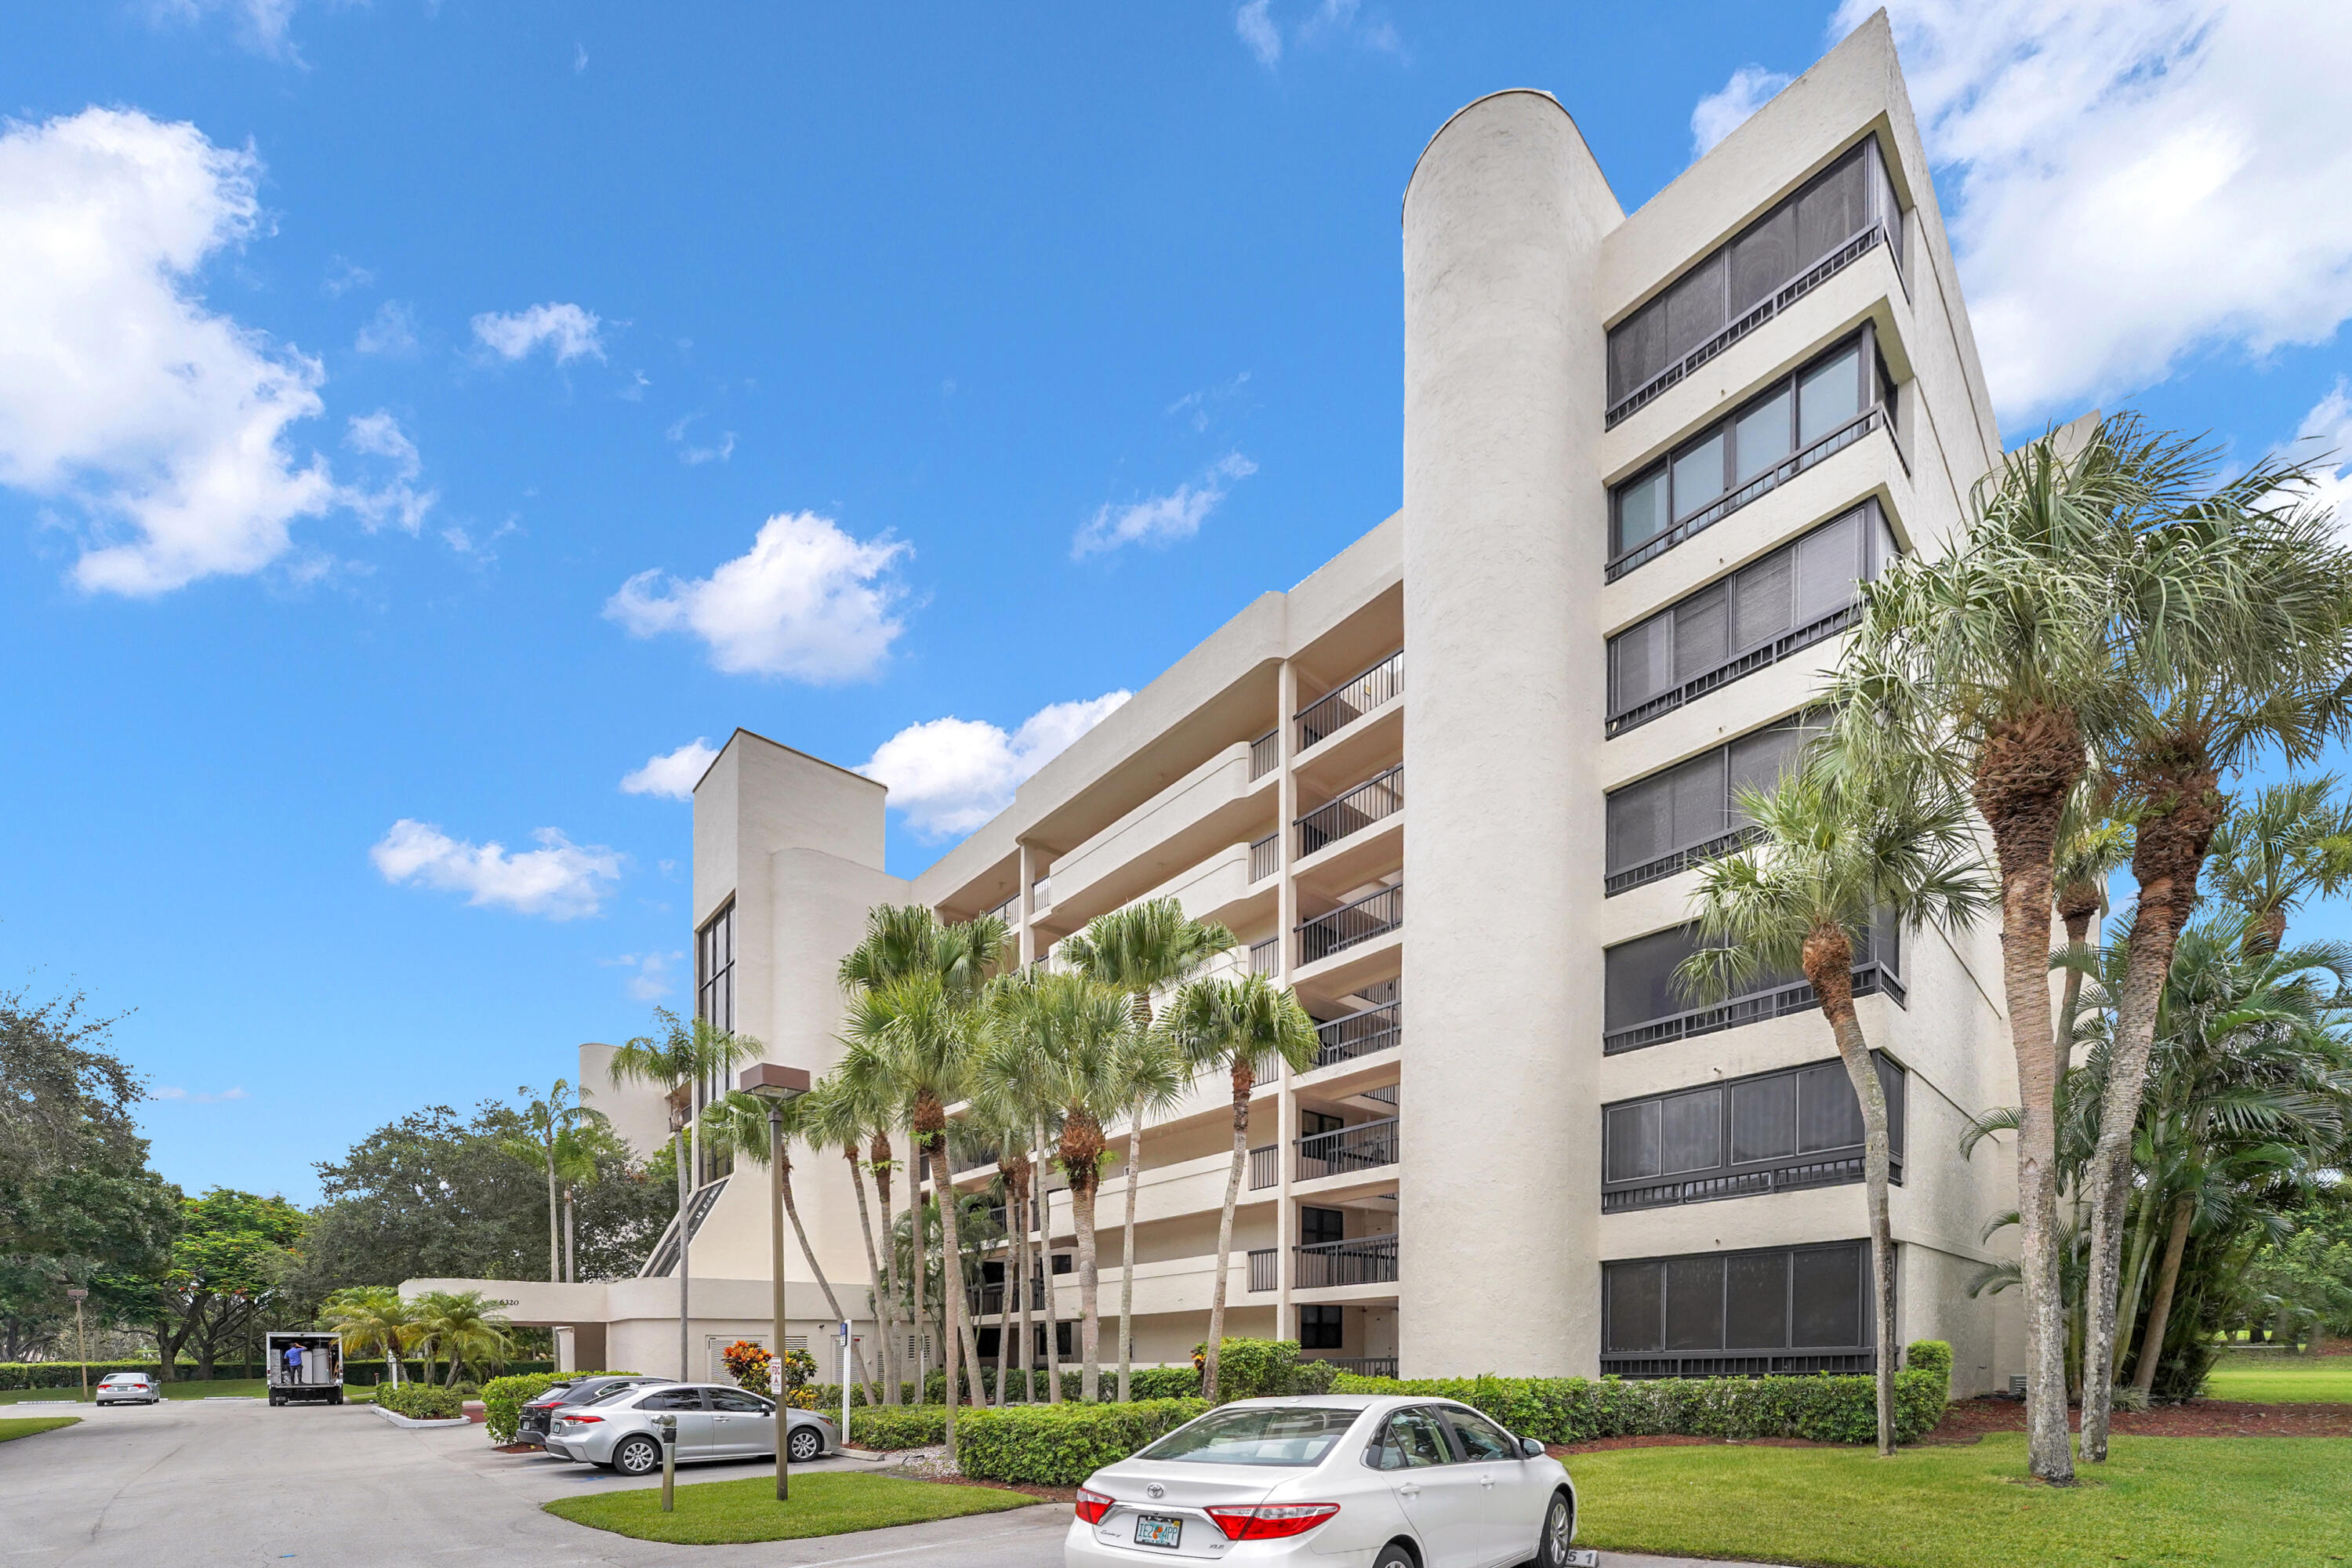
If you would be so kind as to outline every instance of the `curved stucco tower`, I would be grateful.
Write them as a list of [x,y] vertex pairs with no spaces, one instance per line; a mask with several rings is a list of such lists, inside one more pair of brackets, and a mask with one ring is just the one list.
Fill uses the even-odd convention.
[[1576,125],[1549,94],[1516,89],[1475,100],[1438,132],[1415,168],[1404,201],[1403,579],[1410,693],[1402,723],[1414,794],[1403,865],[1413,904],[1402,976],[1417,1048],[1403,1054],[1402,1096],[1412,1117],[1400,1211],[1402,1361],[1413,1375],[1588,1373],[1598,1351],[1596,1237],[1593,1186],[1601,977],[1598,945],[1569,918],[1602,881],[1600,691],[1586,672],[1601,643],[1595,606],[1605,563],[1606,495],[1598,468],[1605,347],[1595,289],[1603,236],[1622,215]]

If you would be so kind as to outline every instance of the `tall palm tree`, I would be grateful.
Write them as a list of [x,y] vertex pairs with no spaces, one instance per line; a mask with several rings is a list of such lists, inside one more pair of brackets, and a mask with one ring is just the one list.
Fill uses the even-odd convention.
[[1995,904],[1965,799],[1919,766],[1874,773],[1856,782],[1841,776],[1834,754],[1820,754],[1788,773],[1769,791],[1742,788],[1736,805],[1756,832],[1748,847],[1706,865],[1691,900],[1701,944],[1677,973],[1685,990],[1704,1002],[1752,991],[1759,975],[1801,970],[1813,989],[1862,1110],[1877,1353],[1877,1437],[1882,1457],[1895,1452],[1895,1283],[1888,1205],[1891,1155],[1885,1090],[1854,1004],[1854,957],[1871,949],[1874,928],[1959,930],[1971,924]]
[[1223,1323],[1235,1212],[1247,1158],[1251,1098],[1256,1083],[1283,1065],[1300,1071],[1312,1062],[1319,1043],[1313,1023],[1289,988],[1274,985],[1265,975],[1254,973],[1239,979],[1220,976],[1192,980],[1181,988],[1164,1014],[1160,1024],[1195,1072],[1225,1069],[1232,1087],[1233,1158],[1222,1210],[1202,1384],[1203,1396],[1213,1403],[1217,1397]]
[[868,1262],[869,1288],[877,1328],[876,1370],[883,1385],[877,1392],[881,1403],[897,1404],[897,1362],[891,1352],[895,1320],[894,1304],[884,1263],[876,1241],[866,1183],[866,1165],[860,1157],[874,1122],[869,1110],[861,1101],[852,1074],[838,1066],[802,1099],[803,1123],[813,1148],[837,1147],[847,1166],[856,1202],[860,1235]]
[[404,1337],[413,1325],[414,1314],[394,1286],[350,1287],[329,1295],[321,1304],[321,1319],[340,1335],[346,1354],[375,1346],[386,1361],[390,1383],[396,1387],[400,1382],[400,1352]]
[[576,1282],[578,1279],[576,1230],[579,1194],[600,1182],[603,1173],[598,1156],[611,1147],[613,1141],[610,1131],[598,1125],[566,1127],[557,1134],[554,1159],[563,1212],[563,1239],[562,1279]]
[[667,1009],[655,1010],[659,1035],[634,1037],[614,1051],[607,1068],[613,1084],[640,1083],[660,1088],[667,1095],[678,1188],[677,1215],[680,1378],[694,1377],[690,1343],[690,1210],[693,1188],[689,1166],[694,1096],[698,1086],[718,1078],[730,1078],[735,1068],[755,1058],[761,1047],[756,1040],[721,1029],[701,1017],[686,1020]]
[[2089,1311],[2081,1447],[2086,1460],[2105,1459],[2110,1395],[2120,1345],[2117,1318],[2124,1213],[2131,1196],[2133,1140],[2172,952],[2197,900],[2200,871],[2229,805],[2221,780],[2268,752],[2302,765],[2352,728],[2352,553],[2337,544],[2333,515],[2304,504],[2312,476],[2295,466],[2265,460],[2216,487],[2220,451],[2174,437],[2145,437],[2137,447],[2148,471],[2144,503],[2116,516],[2127,547],[2121,573],[2131,703],[2108,763],[2121,782],[2120,804],[2135,823],[2132,868],[2137,888],[2099,1133],[2086,1185],[2090,1201]]
[[[878,1243],[868,1240],[870,1267],[879,1262],[876,1282],[884,1403],[898,1405],[906,1373],[898,1330],[906,1300],[897,1263],[891,1177],[897,1167],[889,1130],[904,1121],[904,1106],[879,1041],[845,1038],[844,1054],[828,1079],[832,1115],[843,1124],[844,1152],[862,1205],[865,1193],[860,1173],[872,1174],[878,1210]],[[862,1151],[855,1140],[863,1137]]]
[[[2087,773],[2070,798],[2059,829],[2053,871],[2054,911],[2064,930],[2068,954],[2083,953],[2094,921],[2104,918],[2109,905],[2108,884],[2113,874],[2129,864],[2132,841],[2131,824],[2113,816],[2114,782],[2108,774]],[[2062,1072],[2072,1058],[2086,968],[2079,963],[2063,963],[2062,994],[2054,1048]]]
[[[580,1092],[566,1080],[559,1078],[546,1096],[527,1100],[520,1112],[534,1158],[544,1166],[548,1197],[550,1261],[548,1278],[551,1281],[562,1280],[559,1145],[568,1132],[584,1123],[605,1123],[605,1113],[583,1104]],[[526,1085],[517,1089],[520,1096],[529,1096],[532,1091]]]
[[2334,896],[2352,881],[2352,804],[2339,793],[2339,779],[2331,774],[2286,781],[2264,787],[2252,803],[2237,802],[2219,826],[2209,847],[2213,893],[2256,917],[2251,940],[2272,951],[2281,947],[2289,917],[2308,895]]
[[2016,1142],[2028,1369],[2028,1455],[2032,1474],[2058,1485],[2073,1482],[2058,1251],[2055,1100],[2059,1077],[2048,979],[2053,863],[2065,804],[2084,772],[2093,744],[2116,731],[2128,702],[2116,516],[2141,507],[2147,467],[2134,432],[2112,421],[2070,453],[2054,432],[2011,453],[1974,489],[1956,547],[1937,558],[1906,557],[1861,591],[1858,620],[1832,684],[1841,750],[1856,766],[1904,756],[1945,762],[1990,828],[2000,879],[2004,1003],[2023,1103]]
[[1131,1061],[1135,1073],[1129,1107],[1119,1322],[1118,1399],[1130,1398],[1132,1358],[1132,1307],[1136,1220],[1144,1121],[1154,1102],[1163,1098],[1161,1060],[1145,1045],[1153,1022],[1152,994],[1187,980],[1211,959],[1234,948],[1236,940],[1221,923],[1191,920],[1174,896],[1143,901],[1100,916],[1061,944],[1062,958],[1077,971],[1129,994],[1139,1047]]

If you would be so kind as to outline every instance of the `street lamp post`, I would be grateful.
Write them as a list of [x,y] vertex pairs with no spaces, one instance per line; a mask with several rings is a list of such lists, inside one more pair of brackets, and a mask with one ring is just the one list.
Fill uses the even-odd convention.
[[84,1304],[89,1293],[85,1288],[72,1288],[66,1292],[74,1302],[77,1321],[77,1336],[78,1352],[80,1363],[81,1399],[86,1401],[89,1399],[86,1334],[84,1324]]
[[785,1102],[809,1091],[812,1083],[806,1070],[764,1062],[742,1072],[738,1088],[766,1103],[770,1133],[769,1168],[772,1228],[772,1393],[774,1398],[776,1498],[781,1502],[789,1500],[790,1436],[782,1376],[787,1314],[784,1262],[783,1162],[782,1108]]

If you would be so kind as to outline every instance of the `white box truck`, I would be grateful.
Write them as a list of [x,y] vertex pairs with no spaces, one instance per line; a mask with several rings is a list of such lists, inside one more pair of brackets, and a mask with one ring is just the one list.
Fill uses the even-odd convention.
[[343,1401],[341,1340],[335,1333],[272,1331],[266,1335],[267,1376],[269,1405],[278,1406],[299,1401],[341,1405]]

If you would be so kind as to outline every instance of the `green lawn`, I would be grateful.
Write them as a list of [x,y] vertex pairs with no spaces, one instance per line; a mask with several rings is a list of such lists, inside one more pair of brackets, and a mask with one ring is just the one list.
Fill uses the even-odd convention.
[[2233,1352],[2224,1353],[2209,1380],[2206,1395],[2214,1399],[2256,1402],[2352,1404],[2352,1356],[2315,1357]]
[[[266,1380],[257,1379],[224,1379],[206,1382],[181,1381],[161,1385],[166,1397],[172,1399],[190,1399],[212,1396],[265,1396],[267,1390]],[[0,1390],[0,1403],[21,1403],[28,1401],[78,1400],[80,1392],[78,1386],[59,1389]]]
[[1036,1500],[1017,1492],[847,1472],[817,1472],[793,1478],[789,1504],[776,1502],[772,1476],[676,1487],[676,1512],[662,1514],[657,1486],[550,1501],[544,1510],[572,1521],[640,1539],[687,1544],[748,1542],[824,1536],[1032,1506]]
[[2084,1468],[2084,1485],[2061,1489],[2026,1483],[2023,1435],[1999,1433],[1971,1446],[1907,1447],[1887,1461],[1866,1450],[1705,1446],[1621,1450],[1576,1456],[1570,1461],[1585,1512],[1579,1544],[1647,1553],[1875,1568],[1982,1568],[1989,1561],[2058,1568],[2116,1568],[2116,1564],[2246,1568],[2352,1560],[2352,1441],[2323,1438],[2116,1438],[2107,1465]]
[[74,1416],[42,1416],[37,1417],[0,1418],[0,1443],[77,1424],[80,1418]]

